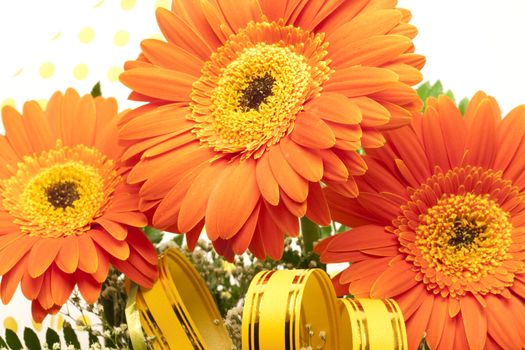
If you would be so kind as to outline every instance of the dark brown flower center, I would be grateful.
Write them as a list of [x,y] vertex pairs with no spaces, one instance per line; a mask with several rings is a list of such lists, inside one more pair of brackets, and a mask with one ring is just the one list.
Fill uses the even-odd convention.
[[54,209],[72,207],[74,202],[79,199],[79,195],[77,189],[77,184],[71,181],[65,181],[56,183],[45,189],[48,202],[53,205]]
[[267,98],[273,94],[273,87],[275,82],[275,78],[271,74],[267,73],[263,76],[257,77],[248,82],[248,87],[242,90],[240,99],[239,104],[244,112],[251,110],[259,110],[260,105],[265,102]]
[[459,249],[464,246],[467,246],[472,244],[476,238],[480,236],[487,229],[487,225],[483,223],[478,223],[475,221],[471,222],[464,220],[456,220],[452,229],[454,236],[448,240],[448,244],[455,247]]

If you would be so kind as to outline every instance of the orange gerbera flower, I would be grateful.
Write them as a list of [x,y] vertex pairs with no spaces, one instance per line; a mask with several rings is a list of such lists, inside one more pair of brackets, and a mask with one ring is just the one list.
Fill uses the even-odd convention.
[[117,105],[114,99],[93,98],[89,95],[81,97],[71,88],[64,95],[57,93],[52,96],[45,112],[33,101],[25,103],[22,115],[10,107],[3,107],[2,116],[7,136],[0,136],[0,273],[1,277],[0,294],[3,303],[8,303],[20,282],[24,296],[32,301],[33,318],[39,322],[49,313],[56,313],[67,300],[76,284],[88,303],[96,302],[111,265],[123,272],[131,279],[144,286],[151,286],[157,275],[157,256],[153,247],[139,228],[147,224],[146,218],[138,209],[138,188],[125,183],[127,169],[117,165],[124,148],[117,144]]
[[124,156],[136,164],[129,177],[130,183],[141,183],[141,210],[155,209],[152,224],[161,229],[188,233],[190,246],[194,244],[205,223],[208,236],[219,252],[231,258],[249,248],[259,257],[269,256],[276,259],[282,255],[284,234],[294,236],[299,233],[298,217],[306,216],[319,224],[327,225],[331,219],[320,186],[321,181],[351,195],[358,193],[352,176],[360,175],[367,169],[356,151],[362,146],[374,148],[384,144],[382,131],[409,123],[411,111],[420,108],[420,101],[411,86],[420,81],[424,57],[414,54],[411,40],[416,34],[416,29],[408,23],[410,12],[395,8],[396,1],[362,0],[313,1],[255,0],[174,0],[171,11],[161,9],[157,11],[158,22],[167,41],[144,40],[139,60],[128,62],[120,80],[134,91],[129,98],[149,102],[123,119],[120,136],[132,145]]
[[326,194],[335,219],[354,229],[322,241],[316,248],[324,262],[353,262],[333,280],[341,291],[361,296],[396,299],[405,315],[410,349],[416,349],[425,331],[431,349],[522,349],[525,345],[525,324],[522,320],[525,310],[525,163],[521,160],[525,147],[525,106],[518,107],[502,120],[497,101],[481,92],[474,96],[463,118],[451,100],[443,96],[438,99],[430,99],[424,116],[415,118],[411,126],[386,133],[387,145],[382,149],[369,151],[366,160],[370,169],[357,181],[362,191],[357,199],[349,199],[328,188]]

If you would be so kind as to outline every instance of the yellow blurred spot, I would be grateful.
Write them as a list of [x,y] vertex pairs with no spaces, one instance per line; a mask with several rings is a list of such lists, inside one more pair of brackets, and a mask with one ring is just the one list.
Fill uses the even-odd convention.
[[18,69],[14,75],[14,77],[16,77],[20,75],[23,71],[23,68],[19,68],[21,69]]
[[63,327],[64,320],[62,315],[58,315],[57,320],[56,329],[60,331],[61,329],[62,331]]
[[48,102],[48,100],[44,99],[40,99],[38,100],[37,101],[37,102],[40,106],[42,109],[43,110],[45,110],[47,106]]
[[89,72],[88,66],[85,64],[79,64],[75,66],[73,73],[76,79],[79,80],[84,80],[87,76]]
[[124,10],[130,10],[134,8],[136,4],[136,0],[121,0],[121,8]]
[[159,33],[154,33],[156,34],[153,34],[148,38],[153,39],[164,41],[164,37],[163,35]]
[[226,262],[223,262],[223,268],[226,272],[230,273],[235,270],[236,266],[235,264],[228,262],[224,261]]
[[14,108],[16,105],[16,104],[15,100],[11,98],[8,98],[6,99],[2,102],[1,107],[8,106],[10,106]]
[[94,38],[95,34],[92,28],[90,27],[85,27],[79,32],[78,36],[81,43],[87,44],[91,42]]
[[105,1],[106,0],[102,0],[100,1],[93,7],[97,8],[101,6],[102,6],[102,5]]
[[170,9],[170,1],[168,0],[157,0],[155,6],[156,7],[162,7],[168,9]]
[[119,80],[119,76],[123,71],[124,70],[120,67],[116,66],[109,68],[107,76],[109,81],[112,82],[116,82]]
[[77,329],[82,329],[82,327],[90,326],[92,323],[90,319],[87,315],[81,315],[77,317],[76,322]]
[[116,32],[114,36],[114,44],[117,46],[124,46],[128,44],[129,40],[129,34],[127,31],[123,30],[120,30]]
[[33,320],[32,321],[32,325],[34,330],[38,332],[40,332],[42,329],[42,324],[40,323],[38,323]]
[[39,72],[41,77],[45,79],[49,78],[54,74],[55,68],[54,64],[50,62],[46,62],[41,65],[40,68]]
[[5,329],[9,329],[16,333],[18,330],[18,326],[17,322],[14,318],[9,316],[5,318],[3,323]]
[[61,32],[59,32],[52,37],[52,41],[54,41],[58,39],[59,39],[60,35],[61,37]]

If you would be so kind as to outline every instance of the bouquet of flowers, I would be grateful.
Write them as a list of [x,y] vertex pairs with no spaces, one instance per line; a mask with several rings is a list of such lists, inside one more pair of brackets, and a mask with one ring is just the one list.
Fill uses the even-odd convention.
[[[206,281],[235,347],[240,350],[246,321],[242,315],[250,284],[262,270],[326,269],[326,264],[345,263],[332,277],[333,288],[339,297],[392,299],[391,307],[400,309],[410,349],[517,349],[525,347],[525,324],[519,320],[525,311],[525,232],[524,161],[519,157],[525,146],[525,106],[519,106],[503,117],[495,99],[482,92],[456,103],[452,92],[444,92],[440,82],[420,85],[425,57],[417,53],[412,42],[417,33],[409,11],[388,0],[173,0],[170,9],[159,8],[155,14],[164,38],[143,40],[139,57],[126,62],[119,81],[132,90],[128,99],[140,102],[137,108],[120,111],[116,99],[105,96],[100,83],[87,95],[70,88],[53,94],[44,108],[35,101],[26,102],[21,110],[5,105],[1,111],[5,134],[0,137],[0,298],[8,304],[18,287],[30,303],[35,326],[51,315],[65,314],[66,322],[58,329],[49,328],[43,338],[27,327],[21,340],[11,326],[0,339],[0,348],[14,349],[50,347],[138,349],[133,337],[137,330],[127,315],[130,295],[155,289],[164,272],[157,259],[169,248],[181,249]],[[142,318],[144,348],[158,348],[159,335],[152,337]],[[324,344],[330,344],[324,331],[315,330]],[[298,345],[306,349],[323,348],[311,342]],[[255,348],[273,349],[254,339]],[[315,335],[309,323],[306,334]]]

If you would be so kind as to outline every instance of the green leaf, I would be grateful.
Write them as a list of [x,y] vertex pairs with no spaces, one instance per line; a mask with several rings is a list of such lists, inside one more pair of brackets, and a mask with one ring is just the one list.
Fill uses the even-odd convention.
[[147,226],[143,230],[148,238],[153,244],[157,244],[162,240],[163,236],[163,231]]
[[41,346],[39,338],[33,330],[27,327],[24,330],[24,341],[26,346],[28,350],[41,350]]
[[0,348],[5,347],[3,348],[7,348],[7,345],[3,338],[0,336]]
[[49,349],[51,349],[53,348],[53,344],[57,343],[60,344],[60,338],[57,332],[50,328],[48,328],[46,332],[46,343]]
[[101,86],[100,82],[97,82],[93,87],[91,91],[91,95],[95,98],[96,97],[102,96]]
[[173,238],[173,240],[179,247],[182,247],[184,240],[184,235],[182,234],[178,235],[174,235],[176,236]]
[[80,344],[77,336],[74,330],[69,326],[63,328],[64,337],[65,341],[68,346],[71,345],[76,349],[80,349]]
[[426,338],[424,335],[419,345],[417,350],[431,350],[426,340]]
[[99,344],[99,340],[97,336],[96,336],[91,332],[88,333],[88,338],[89,344],[90,346],[95,344]]
[[337,233],[345,232],[351,229],[350,228],[350,227],[343,225],[342,225],[337,229]]
[[11,350],[19,350],[23,349],[22,343],[16,333],[9,329],[6,329],[5,333],[6,341]]
[[321,240],[323,238],[330,237],[332,234],[332,226],[325,226],[320,228],[320,236]]
[[459,102],[458,107],[462,115],[464,115],[466,111],[467,107],[469,103],[469,99],[465,97]]
[[455,103],[456,103],[456,99],[452,91],[450,90],[449,90],[444,94],[447,96]]

